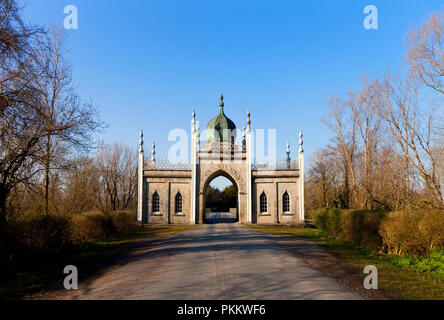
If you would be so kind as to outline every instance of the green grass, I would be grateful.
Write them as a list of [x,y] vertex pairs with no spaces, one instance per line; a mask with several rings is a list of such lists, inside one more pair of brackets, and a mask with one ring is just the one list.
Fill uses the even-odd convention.
[[74,248],[70,248],[56,256],[50,258],[52,259],[25,265],[16,266],[14,274],[7,275],[6,279],[0,280],[0,299],[26,299],[46,291],[61,288],[64,276],[63,269],[66,265],[73,265],[77,266],[79,270],[89,270],[93,264],[101,262],[113,256],[126,253],[138,243],[155,240],[182,231],[195,227],[197,225],[179,225],[175,226],[137,226],[130,232],[124,235],[110,237],[94,243],[90,243]]
[[[365,266],[369,265],[373,265],[378,268],[379,288],[387,293],[391,296],[398,299],[433,300],[444,300],[444,278],[440,274],[432,272],[427,272],[428,268],[423,265],[435,265],[432,263],[423,263],[422,267],[415,267],[415,263],[401,263],[399,258],[382,254],[373,249],[358,246],[343,242],[326,234],[317,229],[286,226],[262,226],[252,225],[253,228],[274,233],[296,236],[311,240],[326,247],[329,252],[344,259],[360,273],[362,273]],[[442,259],[442,256],[436,256],[435,259]]]

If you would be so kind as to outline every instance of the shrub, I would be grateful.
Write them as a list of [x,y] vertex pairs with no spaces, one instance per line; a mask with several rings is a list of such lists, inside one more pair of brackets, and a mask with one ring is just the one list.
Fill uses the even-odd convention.
[[342,210],[334,208],[324,209],[318,209],[315,214],[315,223],[317,227],[331,235],[337,237],[346,242],[373,247],[378,247],[381,243],[381,238],[378,231],[383,214],[377,211]]
[[383,218],[384,218],[384,214],[378,211],[360,211],[361,217],[361,221],[362,229],[360,243],[362,245],[370,247],[380,247],[382,243],[382,239],[379,233],[379,229]]
[[91,212],[77,215],[72,218],[71,229],[71,239],[75,242],[93,242],[104,238],[109,235],[113,232],[113,225],[112,220],[110,216],[99,212]]
[[324,231],[327,231],[327,215],[328,209],[326,208],[319,208],[321,209],[317,209],[314,216],[314,221],[316,226],[320,229]]
[[339,238],[344,241],[370,247],[378,247],[382,241],[378,231],[383,214],[377,211],[363,210],[343,210],[341,213],[341,218],[340,222],[341,226],[341,231]]
[[30,263],[37,265],[46,261],[48,257],[59,254],[67,248],[71,247],[72,243],[70,239],[70,218],[56,215],[29,215],[23,216],[17,219],[9,219],[7,224],[6,237],[6,243],[8,256],[7,261],[0,261],[0,264],[8,263],[9,266],[20,264],[26,264]]
[[341,230],[340,239],[346,242],[355,243],[360,243],[360,221],[356,220],[361,217],[355,213],[357,212],[353,210],[343,210],[341,213],[341,217],[340,221],[341,225]]
[[341,230],[341,225],[340,220],[341,214],[341,210],[340,210],[336,208],[331,208],[327,210],[326,219],[326,229],[329,234],[332,235],[336,236],[340,234]]
[[397,255],[410,254],[415,256],[419,255],[428,254],[435,248],[442,248],[444,245],[444,211],[440,210],[409,210],[390,213],[384,220],[380,229],[380,233],[387,251]]
[[70,244],[70,231],[69,233],[70,220],[68,217],[57,215],[47,214],[49,215],[38,215],[26,216],[12,221],[8,221],[8,232],[10,235],[10,239],[23,248],[27,248],[33,250],[43,250],[49,252],[57,252],[62,248]]
[[419,230],[419,223],[423,217],[420,211],[398,211],[391,213],[383,220],[379,231],[382,237],[383,243],[388,253],[399,255],[408,254],[419,255],[427,251],[427,247],[424,240]]
[[421,236],[424,240],[428,250],[432,250],[436,248],[444,247],[444,211],[440,210],[427,210],[423,212],[421,221],[420,221],[418,226]]
[[111,213],[111,217],[114,229],[117,233],[124,234],[129,232],[134,228],[136,219],[137,217],[135,212],[129,211],[119,211]]

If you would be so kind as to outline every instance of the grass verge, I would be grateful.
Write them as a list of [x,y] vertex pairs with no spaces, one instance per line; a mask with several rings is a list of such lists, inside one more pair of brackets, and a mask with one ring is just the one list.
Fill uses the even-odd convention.
[[444,278],[433,274],[421,272],[407,266],[399,266],[392,257],[379,253],[375,250],[343,242],[332,237],[317,229],[286,226],[266,226],[250,225],[250,227],[260,230],[278,234],[296,236],[310,240],[322,245],[332,254],[345,260],[364,278],[363,270],[366,265],[375,265],[378,269],[378,275],[379,289],[391,296],[397,299],[410,300],[444,300]]
[[197,225],[178,225],[176,226],[137,226],[130,232],[123,235],[110,237],[97,242],[87,244],[73,248],[68,248],[64,251],[48,260],[42,261],[34,261],[25,265],[16,266],[14,272],[8,275],[0,281],[0,299],[6,300],[17,299],[26,299],[47,291],[61,289],[64,277],[63,270],[66,265],[74,265],[80,270],[82,270],[82,276],[87,276],[94,272],[94,265],[102,263],[116,255],[121,255],[128,252],[139,244],[149,241],[154,241],[171,235],[175,233],[195,227]]

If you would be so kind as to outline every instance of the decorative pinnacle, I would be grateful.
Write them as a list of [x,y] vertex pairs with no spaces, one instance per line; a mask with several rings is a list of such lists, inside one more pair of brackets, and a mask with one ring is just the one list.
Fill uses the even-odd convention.
[[195,121],[196,115],[195,111],[193,108],[192,119],[192,132],[195,132],[196,130],[195,123],[196,125],[196,119]]
[[139,152],[142,153],[143,151],[143,130],[141,130],[139,136],[140,137],[139,142]]
[[289,163],[291,159],[290,156],[290,145],[288,141],[287,140],[286,150],[287,156],[287,160]]
[[224,97],[222,93],[221,92],[220,99],[220,105],[219,103],[220,108],[222,108],[223,110],[224,104]]
[[156,161],[155,154],[156,156],[156,150],[155,152],[156,146],[155,148],[155,143],[153,140],[152,149],[152,160],[153,162]]
[[300,131],[299,138],[300,136],[299,143],[299,151],[300,153],[304,152],[303,147],[303,133],[301,129]]
[[251,115],[250,110],[248,110],[247,117],[247,125],[248,129],[250,129],[251,123]]

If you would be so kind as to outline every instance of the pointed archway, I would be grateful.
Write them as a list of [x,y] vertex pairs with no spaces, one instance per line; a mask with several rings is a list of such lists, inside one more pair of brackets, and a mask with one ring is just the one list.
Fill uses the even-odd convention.
[[227,223],[234,223],[239,222],[238,201],[238,189],[234,183],[223,175],[219,175],[213,179],[204,190],[204,204],[205,206],[203,222],[208,224]]
[[224,177],[229,180],[234,187],[236,196],[236,204],[235,208],[230,209],[235,209],[234,216],[234,222],[240,222],[240,201],[243,194],[243,189],[242,191],[243,184],[236,179],[237,175],[235,174],[229,174],[228,170],[220,169],[216,170],[210,174],[205,175],[204,179],[202,181],[201,187],[199,192],[200,196],[199,207],[200,205],[199,215],[196,220],[199,223],[208,223],[205,218],[207,211],[207,205],[205,197],[205,192],[209,187],[212,181],[219,177]]

